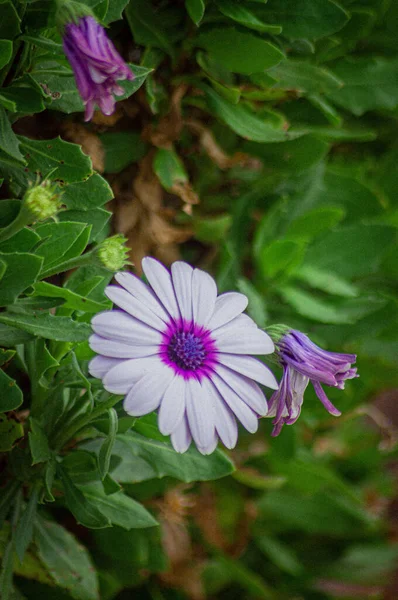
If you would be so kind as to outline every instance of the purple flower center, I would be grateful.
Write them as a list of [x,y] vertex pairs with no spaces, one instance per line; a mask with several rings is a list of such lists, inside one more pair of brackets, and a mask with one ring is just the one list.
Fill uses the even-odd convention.
[[167,352],[169,359],[179,367],[184,370],[195,370],[201,367],[206,359],[207,353],[203,342],[201,338],[192,332],[186,332],[182,330],[175,332],[168,345]]

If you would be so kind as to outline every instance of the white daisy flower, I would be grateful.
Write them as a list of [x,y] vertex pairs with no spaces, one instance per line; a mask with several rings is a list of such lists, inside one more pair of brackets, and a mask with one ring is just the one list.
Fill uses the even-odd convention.
[[171,272],[154,258],[143,258],[142,265],[149,287],[133,274],[125,272],[118,273],[115,277],[120,286],[108,286],[105,293],[120,310],[105,311],[96,315],[91,322],[94,332],[90,339],[90,346],[99,355],[91,361],[89,369],[92,376],[102,379],[105,389],[112,393],[125,395],[124,408],[129,415],[140,417],[158,409],[158,426],[162,434],[169,435],[176,452],[185,452],[193,439],[201,454],[213,453],[219,438],[228,449],[236,445],[238,434],[237,419],[249,432],[254,433],[258,427],[258,418],[267,415],[267,401],[258,383],[277,390],[278,384],[272,372],[260,361],[250,355],[264,355],[274,352],[274,345],[270,337],[255,325],[253,320],[243,313],[248,303],[247,297],[240,293],[228,292],[217,296],[216,284],[211,276],[180,261],[173,263]]

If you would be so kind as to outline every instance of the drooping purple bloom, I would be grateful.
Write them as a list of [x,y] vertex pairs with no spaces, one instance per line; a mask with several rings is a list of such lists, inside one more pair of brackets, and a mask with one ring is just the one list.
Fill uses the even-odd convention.
[[113,96],[122,96],[125,90],[116,82],[120,80],[133,79],[134,75],[118,53],[112,43],[108,38],[104,29],[92,16],[86,16],[79,19],[77,24],[73,22],[67,24],[64,31],[63,44],[64,51],[73,69],[78,90],[86,107],[85,114],[85,121],[89,121],[93,115],[96,103],[104,115],[111,115],[115,108],[115,100]]
[[263,355],[273,352],[274,345],[270,337],[246,315],[242,314],[249,302],[244,294],[229,292],[218,296],[215,282],[206,272],[179,261],[173,264],[170,272],[153,258],[144,258],[142,265],[149,287],[131,273],[120,272],[114,277],[121,287],[107,286],[106,294],[120,310],[106,311],[95,316],[92,321],[94,332],[90,339],[90,347],[100,355],[92,360],[89,367],[91,375],[102,379],[105,389],[112,393],[125,395],[124,408],[128,414],[139,417],[158,409],[158,426],[163,435],[170,435],[173,446],[179,452],[185,452],[193,439],[202,454],[213,453],[219,437],[226,447],[233,448],[238,440],[237,418],[248,431],[254,433],[258,427],[258,417],[267,415],[267,401],[257,382],[273,389],[279,388],[276,379],[265,364],[249,355],[254,354]]
[[272,436],[278,436],[284,424],[292,424],[299,418],[304,397],[304,393],[310,380],[318,397],[329,413],[335,416],[340,416],[341,412],[331,403],[323,389],[321,384],[327,385],[344,389],[345,380],[357,377],[357,369],[351,366],[356,360],[356,355],[330,352],[321,349],[304,334],[295,330],[288,330],[276,343],[276,349],[280,363],[283,368],[283,375],[280,387],[271,397],[269,408],[268,417],[274,417]]

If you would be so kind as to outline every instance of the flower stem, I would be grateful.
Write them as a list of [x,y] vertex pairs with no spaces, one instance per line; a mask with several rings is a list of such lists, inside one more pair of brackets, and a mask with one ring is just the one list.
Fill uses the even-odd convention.
[[89,414],[84,416],[77,423],[73,423],[58,437],[60,438],[54,440],[54,449],[59,450],[81,430],[96,418],[104,413],[109,409],[113,407],[123,398],[120,396],[111,395],[108,399],[102,402],[92,410]]

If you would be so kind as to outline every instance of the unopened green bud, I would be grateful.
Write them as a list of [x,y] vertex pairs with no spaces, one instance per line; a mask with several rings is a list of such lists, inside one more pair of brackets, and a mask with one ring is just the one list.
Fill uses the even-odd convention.
[[277,345],[281,338],[289,332],[292,328],[284,324],[277,324],[266,328],[266,332],[271,338],[274,342]]
[[129,250],[126,246],[127,238],[121,234],[117,234],[103,241],[99,246],[97,252],[102,265],[107,269],[113,272],[119,271],[129,264],[128,256]]
[[25,210],[29,211],[33,218],[32,220],[45,220],[55,215],[59,209],[61,204],[59,195],[56,191],[56,186],[47,180],[38,185],[34,186],[28,189],[24,197],[23,202]]

